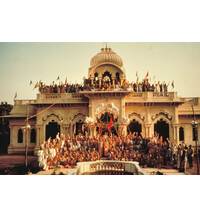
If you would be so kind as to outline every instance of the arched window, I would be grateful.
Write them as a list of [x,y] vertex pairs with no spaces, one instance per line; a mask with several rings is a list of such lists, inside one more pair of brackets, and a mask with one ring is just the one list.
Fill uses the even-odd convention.
[[109,71],[105,71],[102,77],[104,81],[105,79],[105,77],[107,81],[112,81],[112,75]]
[[76,127],[75,125],[76,132],[75,130],[75,135],[83,134],[83,121],[82,120],[78,120],[80,121],[76,122]]
[[116,82],[120,82],[120,73],[118,72],[116,72]]
[[36,131],[33,127],[31,130],[30,137],[30,142],[32,143],[36,143]]
[[19,129],[18,132],[18,137],[17,135],[18,143],[23,143],[23,133],[22,129]]
[[54,139],[59,132],[60,134],[60,126],[57,122],[53,121],[49,122],[46,126],[46,136],[45,134],[46,140],[50,138],[50,137]]
[[198,139],[198,130],[194,127],[192,127],[192,133],[193,141],[197,141]]
[[129,133],[132,132],[130,133],[138,132],[136,133],[141,134],[142,130],[142,126],[139,122],[134,119],[130,122],[130,123],[127,128],[127,132]]
[[99,86],[99,79],[97,71],[94,75],[94,84],[97,89]]
[[98,79],[98,72],[95,72],[94,77],[96,78],[97,77]]
[[162,135],[163,140],[167,140],[165,139],[169,138],[169,123],[168,123],[163,119],[161,117],[161,119],[157,121],[154,125],[154,133],[158,134],[160,138]]
[[181,127],[179,129],[179,141],[184,141],[184,129],[185,128]]

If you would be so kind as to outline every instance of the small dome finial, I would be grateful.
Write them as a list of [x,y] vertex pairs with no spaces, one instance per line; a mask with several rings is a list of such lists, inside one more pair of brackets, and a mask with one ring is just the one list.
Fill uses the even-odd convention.
[[123,66],[123,63],[121,57],[119,56],[114,52],[113,52],[111,48],[108,48],[107,42],[106,44],[105,42],[103,48],[101,48],[101,52],[97,53],[91,60],[90,62],[90,66],[92,67],[96,65],[109,62],[109,63],[113,63],[121,67]]

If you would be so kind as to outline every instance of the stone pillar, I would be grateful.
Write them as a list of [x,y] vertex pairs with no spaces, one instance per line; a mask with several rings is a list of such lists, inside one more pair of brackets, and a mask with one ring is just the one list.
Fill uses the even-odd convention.
[[151,137],[151,124],[145,124],[145,137]]
[[75,122],[72,126],[72,135],[75,136],[76,132],[76,124]]
[[15,142],[14,137],[15,139],[14,132],[14,127],[12,126],[10,126],[10,141],[9,148],[12,147]]
[[120,115],[121,121],[125,116],[125,102],[124,98],[121,98],[121,99],[120,103],[121,101],[120,108],[120,113],[121,111]]
[[60,135],[62,132],[62,134],[66,134],[67,130],[66,132],[66,124],[63,123],[61,127]]
[[93,113],[91,112],[93,111],[92,108],[92,104],[90,100],[89,103],[89,117],[93,117]]
[[91,127],[88,126],[88,135],[89,137],[92,136],[92,131]]
[[62,119],[59,123],[60,127],[60,134],[63,133],[64,135],[65,130],[64,125]]
[[40,130],[41,130],[40,126],[36,126],[36,146],[40,146]]
[[91,137],[95,136],[95,127],[90,127],[90,136],[93,136]]
[[176,128],[176,143],[178,146],[179,140],[179,125],[177,125]]
[[114,76],[112,80],[113,84],[113,88],[115,89],[116,76]]
[[174,132],[175,136],[174,134],[174,139],[177,146],[179,143],[179,124],[178,111],[178,107],[175,107],[174,113],[174,117],[173,128]]
[[96,136],[96,126],[94,126],[94,133],[93,131],[95,138]]
[[46,138],[46,124],[44,124],[40,126],[40,143],[44,142]]
[[70,125],[69,129],[70,133],[69,134],[71,138],[73,135],[73,124],[71,122]]
[[34,150],[34,155],[37,155],[37,151],[40,149],[41,141],[41,131],[42,133],[41,129],[42,129],[41,125],[37,125],[36,128],[36,144]]
[[127,125],[123,125],[123,131],[125,137],[127,134]]
[[122,85],[125,79],[125,77],[123,73],[120,78],[120,84]]
[[173,135],[173,140],[177,146],[179,143],[179,125],[178,124],[174,124],[172,125]]
[[10,126],[10,143],[8,147],[8,154],[12,154],[13,153],[13,149],[15,145],[17,142],[16,128],[14,126]]
[[102,81],[102,77],[99,77],[99,87],[101,90]]
[[93,86],[94,81],[94,77],[91,77],[91,83]]
[[62,127],[65,127],[63,128],[64,130],[64,135],[70,135],[70,124],[66,124]]
[[119,134],[123,136],[126,136],[127,134],[127,125],[123,124],[120,124],[119,127]]
[[170,139],[175,145],[176,139],[176,135],[175,126],[173,125],[171,125],[171,131],[172,133],[170,135]]

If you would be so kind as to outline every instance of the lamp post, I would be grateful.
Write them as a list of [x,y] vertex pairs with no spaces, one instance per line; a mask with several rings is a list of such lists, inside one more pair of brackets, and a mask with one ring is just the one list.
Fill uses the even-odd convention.
[[25,143],[25,166],[28,167],[28,141],[29,135],[28,137],[29,133],[28,132],[31,127],[29,123],[28,124],[28,120],[27,119],[26,124],[24,128],[25,132],[25,138],[26,136]]
[[194,119],[192,122],[192,126],[194,131],[194,136],[195,144],[196,154],[197,168],[197,175],[199,175],[199,162],[198,147],[198,130],[197,132],[198,128],[198,121],[197,123]]
[[193,120],[191,124],[192,124],[192,127],[194,131],[194,136],[195,144],[196,154],[197,168],[197,175],[199,175],[199,162],[198,147],[198,123],[195,119],[194,108],[192,104],[193,118]]

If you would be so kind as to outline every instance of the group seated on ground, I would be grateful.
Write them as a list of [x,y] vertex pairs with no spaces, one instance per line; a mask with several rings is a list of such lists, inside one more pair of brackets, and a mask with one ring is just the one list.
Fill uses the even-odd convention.
[[150,138],[143,138],[140,134],[136,133],[131,133],[126,136],[106,135],[93,137],[87,136],[79,135],[72,137],[58,134],[54,140],[50,138],[41,145],[38,154],[39,165],[42,169],[46,170],[57,167],[74,168],[77,164],[79,162],[100,160],[101,158],[109,160],[130,161],[138,161],[141,167],[150,167],[159,168],[163,167],[167,168],[172,167],[176,167],[179,169],[183,169],[189,161],[189,166],[192,167],[193,151],[191,147],[187,148],[187,147],[183,145],[179,145],[178,148],[172,145],[168,139],[164,141],[158,134]]

